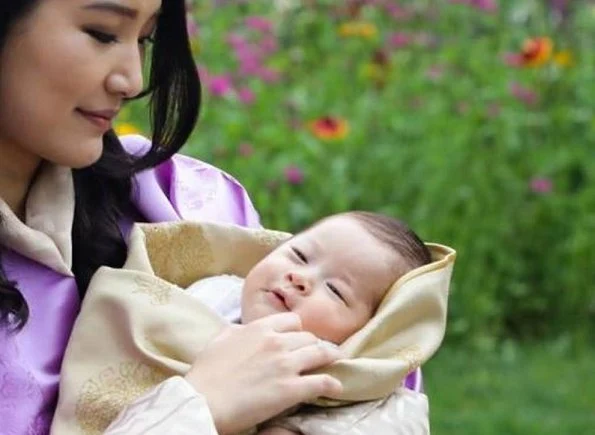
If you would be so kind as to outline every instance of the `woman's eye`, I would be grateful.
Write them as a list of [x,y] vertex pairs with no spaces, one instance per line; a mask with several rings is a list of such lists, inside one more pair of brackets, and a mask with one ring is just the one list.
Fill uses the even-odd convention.
[[97,41],[103,44],[111,44],[117,42],[118,40],[116,36],[112,34],[92,29],[87,29],[84,31]]
[[327,286],[331,291],[333,293],[340,299],[344,302],[346,302],[343,296],[339,290],[332,284],[331,283],[327,283]]
[[305,263],[308,263],[307,257],[298,249],[296,248],[292,248],[292,250],[294,253],[299,259],[301,261]]

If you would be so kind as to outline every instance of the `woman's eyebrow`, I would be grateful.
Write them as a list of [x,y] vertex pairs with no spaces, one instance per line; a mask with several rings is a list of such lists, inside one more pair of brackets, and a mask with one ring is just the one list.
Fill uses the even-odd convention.
[[136,18],[138,14],[137,10],[124,6],[120,4],[107,1],[100,1],[84,6],[83,9],[88,10],[93,10],[104,11],[114,13],[121,16],[132,19]]
[[[131,19],[135,19],[138,15],[138,10],[116,3],[108,1],[99,1],[87,5],[82,8],[88,10],[95,10],[109,12]],[[158,10],[151,18],[151,19],[160,14]]]

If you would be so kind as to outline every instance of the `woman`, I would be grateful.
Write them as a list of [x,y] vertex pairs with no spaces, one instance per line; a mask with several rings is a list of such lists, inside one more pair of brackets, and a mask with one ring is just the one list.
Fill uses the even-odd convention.
[[[256,227],[259,219],[242,187],[231,177],[208,165],[176,154],[194,127],[199,107],[199,85],[186,34],[184,0],[10,0],[0,4],[0,420],[8,433],[47,434],[56,403],[60,364],[73,323],[91,276],[101,266],[121,267],[126,256],[126,235],[133,222],[187,219],[208,219]],[[298,317],[288,313],[222,332],[200,355],[185,378],[171,378],[127,410],[111,428],[110,433],[144,433],[136,423],[154,426],[167,415],[176,422],[176,433],[231,433],[253,425],[303,401],[341,389],[338,380],[322,375],[300,374],[334,361],[339,355],[318,345],[316,337],[302,331]],[[138,137],[116,138],[110,124],[125,101],[143,93],[142,66],[145,46],[154,42],[150,77],[145,91],[152,93],[151,111],[154,133],[151,142]]]

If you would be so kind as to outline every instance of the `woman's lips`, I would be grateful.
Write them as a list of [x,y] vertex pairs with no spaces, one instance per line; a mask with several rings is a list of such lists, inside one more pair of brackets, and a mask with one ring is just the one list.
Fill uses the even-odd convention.
[[86,111],[81,109],[77,109],[77,112],[82,115],[85,119],[104,132],[109,131],[112,127],[112,120],[115,115],[113,115],[113,111],[109,111],[97,112]]

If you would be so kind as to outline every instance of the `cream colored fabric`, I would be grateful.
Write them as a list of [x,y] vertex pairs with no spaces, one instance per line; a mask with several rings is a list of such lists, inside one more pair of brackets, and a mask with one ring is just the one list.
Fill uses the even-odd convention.
[[[223,320],[181,289],[203,277],[225,273],[243,276],[263,257],[290,236],[286,233],[210,223],[139,224],[132,230],[128,260],[123,269],[101,268],[93,278],[71,338],[64,361],[59,404],[53,428],[53,434],[101,433],[123,408],[149,389],[168,377],[185,373],[197,354],[224,324]],[[435,258],[433,263],[413,271],[402,277],[391,287],[373,319],[341,346],[348,357],[322,370],[335,375],[343,382],[344,391],[340,396],[316,400],[317,405],[335,405],[388,397],[407,374],[429,358],[439,346],[444,335],[449,284],[455,257],[454,250],[440,245],[429,245]]]
[[311,407],[303,409],[291,416],[274,419],[268,422],[263,427],[273,426],[283,427],[304,435],[426,435],[430,433],[428,414],[429,413],[427,396],[421,393],[402,387],[386,398],[375,401],[361,402],[350,405],[329,408]]
[[136,400],[134,404],[125,409],[103,434],[108,435],[131,435],[135,434],[152,435],[161,435],[165,434],[172,435],[217,435],[217,431],[212,420],[205,398],[199,394],[181,377],[172,377]]
[[41,166],[27,197],[25,212],[25,224],[16,216],[4,201],[0,197],[0,213],[2,220],[0,227],[0,243],[10,248],[24,256],[40,263],[64,275],[71,276],[72,254],[71,232],[74,215],[74,188],[71,169],[45,163]]

